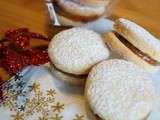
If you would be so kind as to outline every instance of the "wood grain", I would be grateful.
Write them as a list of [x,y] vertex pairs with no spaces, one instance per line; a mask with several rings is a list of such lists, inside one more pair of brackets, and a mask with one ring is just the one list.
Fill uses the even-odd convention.
[[[51,28],[48,23],[49,23],[47,12],[44,2],[44,0],[0,0],[0,38],[3,37],[3,34],[6,29],[12,28],[23,27],[27,27],[31,30],[37,32],[47,35],[51,32]],[[160,18],[160,9],[159,4],[160,6],[160,1],[158,0],[119,0],[119,2],[116,7],[115,7],[112,15],[111,18],[115,18],[122,17],[130,19],[136,22],[144,27],[157,37],[160,38],[160,23],[159,25]],[[0,70],[0,75],[5,77],[3,78],[7,79],[9,77],[5,75],[5,71]]]
[[[2,36],[4,31],[9,28],[22,27],[28,27],[33,31],[39,32],[44,34],[48,34],[49,29],[50,29],[48,25],[48,20],[47,11],[44,4],[44,0],[1,0],[0,3],[0,35]],[[160,9],[159,4],[160,6],[160,1],[158,0],[119,0],[119,2],[116,8],[115,8],[112,16],[117,17],[121,17],[128,18],[140,24],[150,31],[158,37],[160,38],[160,29],[159,25],[160,17]]]

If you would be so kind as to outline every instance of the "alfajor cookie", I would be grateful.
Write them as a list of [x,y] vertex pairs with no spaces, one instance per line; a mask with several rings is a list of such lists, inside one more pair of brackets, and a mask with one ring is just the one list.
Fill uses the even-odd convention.
[[112,60],[104,61],[100,63],[94,67],[93,68],[89,74],[86,84],[85,93],[87,100],[87,101],[94,113],[95,114],[99,116],[102,120],[142,120],[146,118],[150,113],[151,112],[153,103],[156,98],[155,89],[152,82],[145,71],[134,64],[134,63],[123,60],[115,59]]
[[56,8],[57,9],[55,9],[58,14],[58,15],[63,16],[67,18],[72,19],[74,21],[86,22],[94,20],[98,18],[104,14],[106,9],[104,6],[90,6],[82,4],[78,2],[76,2],[72,0],[57,0],[54,2],[53,3]]
[[101,61],[107,59],[109,56],[109,51],[104,42],[103,41],[102,37],[97,33],[91,30],[86,29],[82,28],[73,28],[61,32],[54,36],[52,40],[49,45],[48,51],[50,59],[52,63],[58,69],[66,73],[69,73],[75,75],[81,75],[88,74],[89,70],[96,64]]
[[159,64],[160,60],[160,53],[159,55],[160,47],[160,41],[143,28],[135,23],[132,22],[128,20],[121,18],[117,20],[114,25],[115,33],[113,32],[111,32],[104,34],[105,40],[105,42],[109,45],[112,50],[119,54],[126,59],[131,61],[144,68],[149,71],[156,70],[158,69],[157,65]]

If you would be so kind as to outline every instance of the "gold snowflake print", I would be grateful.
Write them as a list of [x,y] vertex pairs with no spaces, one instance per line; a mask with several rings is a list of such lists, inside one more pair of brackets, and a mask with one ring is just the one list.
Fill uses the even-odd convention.
[[34,82],[32,86],[30,86],[32,91],[36,92],[40,90],[40,84],[35,83]]
[[47,90],[47,94],[48,96],[52,96],[52,97],[56,94],[55,90],[51,89],[49,90]]
[[46,108],[50,105],[49,104],[53,103],[55,98],[54,97],[50,98],[45,97],[42,92],[38,91],[40,92],[37,92],[33,98],[28,100],[26,104],[27,108],[26,114],[29,115],[31,115],[37,112],[42,112],[46,110],[48,109]]
[[56,114],[55,117],[50,118],[53,120],[62,120],[63,117],[58,114]]
[[53,110],[53,112],[57,112],[56,111],[60,113],[63,109],[64,111],[64,104],[60,104],[58,101],[57,104],[52,106]]
[[43,117],[39,117],[38,120],[48,120],[48,118]]
[[85,116],[81,115],[76,114],[75,118],[72,120],[85,120],[83,119],[84,117]]
[[4,101],[3,100],[3,104],[6,108],[7,107],[12,111],[16,111],[17,110],[16,107],[15,103],[16,99],[16,97],[19,95],[15,94],[14,94],[8,91],[5,91],[5,95],[9,97]]
[[24,120],[23,116],[24,118],[24,114],[19,114],[21,113],[17,112],[16,115],[12,115],[10,116],[14,119],[12,120]]

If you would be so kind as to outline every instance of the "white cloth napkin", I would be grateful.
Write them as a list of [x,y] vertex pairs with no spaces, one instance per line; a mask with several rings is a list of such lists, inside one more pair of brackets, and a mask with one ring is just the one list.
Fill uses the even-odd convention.
[[28,67],[21,72],[17,73],[17,75],[12,78],[12,79],[5,83],[1,89],[3,89],[4,99],[0,104],[1,105],[0,110],[0,120],[93,120],[89,118],[88,119],[87,111],[85,105],[85,100],[82,94],[80,93],[83,93],[83,88],[73,87],[69,86],[58,80],[54,77],[46,67],[40,66],[42,67],[38,67],[30,66],[32,67]]

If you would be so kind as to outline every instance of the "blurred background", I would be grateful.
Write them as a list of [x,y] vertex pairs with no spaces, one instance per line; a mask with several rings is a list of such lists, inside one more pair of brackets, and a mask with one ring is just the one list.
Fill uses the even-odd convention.
[[[27,27],[31,29],[33,31],[39,32],[44,34],[48,34],[48,28],[47,23],[48,25],[48,20],[47,11],[45,7],[44,0],[0,0],[0,36],[2,36],[4,31],[9,28],[20,27]],[[153,34],[160,38],[160,27],[159,23],[160,19],[160,9],[159,4],[160,6],[160,0],[119,0],[119,2],[114,10],[112,16],[109,18],[114,19],[120,17],[128,18],[134,21],[143,26],[147,29]]]

